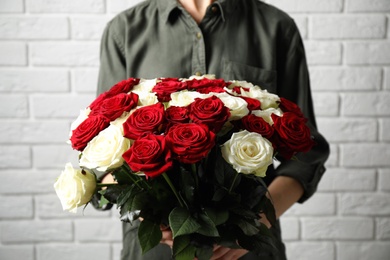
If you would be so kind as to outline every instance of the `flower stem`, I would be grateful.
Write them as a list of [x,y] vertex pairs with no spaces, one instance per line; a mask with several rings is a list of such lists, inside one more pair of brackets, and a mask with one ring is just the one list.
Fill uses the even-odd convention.
[[183,203],[180,198],[177,192],[168,175],[165,172],[162,174],[164,178],[170,187],[177,199],[181,207],[184,207]]
[[197,170],[197,166],[194,162],[193,164],[191,164],[192,175],[194,179],[196,188],[197,189],[199,188],[199,184]]
[[229,193],[231,193],[232,190],[234,185],[239,173],[237,171],[236,173],[233,180],[231,185],[229,189]]

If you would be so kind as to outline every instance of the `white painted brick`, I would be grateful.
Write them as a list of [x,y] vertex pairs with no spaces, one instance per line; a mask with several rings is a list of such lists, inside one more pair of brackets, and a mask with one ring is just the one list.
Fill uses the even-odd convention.
[[94,99],[96,95],[89,94],[87,95],[39,95],[31,97],[32,103],[32,112],[35,117],[44,118],[65,118],[76,119],[79,114],[81,109],[83,109],[89,105]]
[[386,116],[390,115],[390,92],[378,91],[379,92],[355,93],[349,93],[341,94],[342,101],[341,102],[342,106],[341,110],[343,115],[350,116]]
[[27,168],[31,167],[31,152],[29,146],[1,145],[0,148],[0,169],[17,168]]
[[[335,250],[334,246],[332,242],[310,242],[305,241],[301,242],[286,242],[286,249],[289,260],[329,260],[334,259]],[[342,260],[347,260],[346,258]]]
[[387,240],[390,239],[390,219],[389,217],[385,217],[383,218],[377,218],[376,221],[376,235],[377,239]]
[[[388,68],[385,68],[384,84],[384,89],[386,90],[390,90],[390,67],[386,67]],[[390,32],[388,34],[390,37]],[[390,31],[390,27],[389,25],[389,29]]]
[[378,193],[344,193],[339,195],[339,210],[341,214],[346,215],[373,216],[378,215],[376,216],[390,215],[390,194]]
[[336,65],[341,64],[342,57],[341,44],[337,42],[332,42],[310,41],[306,41],[305,46],[307,57],[307,61],[309,65]]
[[292,206],[285,214],[288,216],[316,216],[314,215],[323,216],[330,216],[336,214],[336,198],[334,194],[317,193],[302,205],[297,203]]
[[378,186],[379,190],[384,191],[390,191],[390,169],[388,168],[384,168],[386,169],[379,169],[379,171]]
[[77,0],[26,0],[27,11],[33,13],[100,13],[104,12],[105,8],[104,0],[85,0],[81,1]]
[[29,113],[28,101],[27,96],[23,95],[3,95],[1,96],[0,97],[0,118],[24,118],[28,117]]
[[24,10],[24,5],[23,0],[2,0],[0,3],[0,13],[22,13]]
[[337,116],[339,113],[339,97],[338,93],[313,92],[312,94],[314,107],[317,116]]
[[308,20],[307,16],[297,15],[293,15],[292,17],[294,20],[299,30],[300,34],[303,39],[307,39],[308,37]]
[[50,242],[71,241],[73,236],[72,231],[72,225],[71,221],[46,220],[44,221],[4,221],[0,223],[1,231],[1,241],[6,243],[37,242]]
[[4,219],[12,219],[16,218],[20,219],[25,218],[32,218],[34,213],[33,212],[33,201],[31,196],[0,196],[0,200],[2,201],[2,209],[0,212],[0,218]]
[[34,246],[32,245],[0,245],[0,259],[5,260],[14,260],[18,259],[29,260],[34,260]]
[[346,218],[330,217],[319,217],[315,218],[302,218],[302,237],[305,239],[333,239],[337,240],[352,239],[354,240],[371,239],[373,238],[374,230],[374,224],[371,218],[355,217]]
[[71,21],[71,36],[73,39],[84,40],[100,40],[102,36],[103,31],[108,21],[108,18],[104,19],[104,17],[99,16],[97,17],[75,17],[71,18],[70,23]]
[[299,221],[297,218],[291,217],[287,217],[283,216],[280,220],[281,227],[282,233],[283,241],[294,240],[298,240],[300,236],[300,230]]
[[0,136],[0,143],[5,143],[9,144],[12,143],[16,144],[27,143],[50,143],[55,142],[63,144],[65,139],[67,140],[69,133],[69,126],[68,122],[62,121],[52,121],[37,121],[33,122],[23,121],[11,121],[4,123],[0,124],[0,132],[2,133]]
[[117,242],[121,241],[122,237],[122,222],[118,219],[88,219],[90,220],[77,219],[75,222],[75,240],[82,242],[105,242],[110,241]]
[[375,190],[376,186],[376,173],[375,169],[359,169],[337,168],[329,168],[322,178],[319,184],[318,191],[330,191],[334,192],[339,191],[371,191]]
[[92,42],[82,43],[67,42],[55,43],[42,42],[40,43],[30,43],[31,55],[31,61],[33,65],[40,66],[48,66],[52,65],[57,66],[99,66],[99,43]]
[[332,0],[324,2],[325,1],[317,0],[298,0],[294,1],[284,0],[271,0],[273,1],[269,1],[269,3],[278,7],[288,12],[339,12],[342,10],[342,6],[343,6],[342,0]]
[[112,0],[108,1],[108,11],[111,13],[118,13],[135,5],[143,1],[144,0]]
[[377,123],[375,119],[346,118],[321,118],[317,120],[322,134],[326,137],[328,141],[333,142],[340,142],[369,141],[375,141],[377,138]]
[[110,216],[111,211],[100,211],[95,209],[92,205],[88,205],[85,209],[82,207],[78,208],[77,213],[72,213],[63,210],[59,199],[53,190],[52,194],[43,195],[39,195],[35,196],[35,209],[36,215],[41,219],[64,218],[81,218],[86,219],[91,217],[96,218],[105,218]]
[[0,38],[3,39],[65,39],[69,37],[69,29],[68,22],[67,18],[63,17],[32,17],[14,16],[12,17],[0,17]]
[[67,260],[71,259],[74,260],[97,259],[110,259],[110,248],[108,244],[76,244],[70,245],[66,244],[52,245],[49,244],[45,245],[37,245],[37,256],[39,260],[54,260],[52,259],[61,260]]
[[[330,144],[330,154],[328,160],[326,162],[326,167],[335,167],[339,165],[339,150],[337,145],[335,144]],[[321,132],[321,129],[320,130]]]
[[379,120],[380,124],[380,130],[379,134],[381,142],[382,141],[390,141],[390,119],[388,118],[383,118]]
[[64,139],[64,145],[41,145],[33,146],[32,150],[33,156],[33,167],[42,169],[46,168],[63,168],[66,162],[71,162],[74,167],[78,167],[78,152],[73,150],[70,145],[66,144]]
[[76,92],[81,93],[93,93],[95,94],[97,90],[98,78],[98,69],[78,69],[71,72],[73,85],[75,88]]
[[319,39],[363,39],[384,38],[386,34],[386,16],[382,15],[328,15],[314,16],[311,21],[312,23],[310,34],[310,38]]
[[54,188],[53,186],[56,179],[61,173],[60,169],[56,170],[8,170],[0,171],[0,175],[2,179],[0,183],[0,194],[31,194],[54,193]]
[[0,65],[17,66],[22,66],[27,65],[27,49],[25,44],[20,42],[0,42]]
[[390,255],[390,242],[368,241],[362,242],[337,242],[337,259],[349,259],[364,260],[368,259],[377,260],[388,260]]
[[118,259],[122,258],[121,257],[121,251],[123,246],[122,243],[112,243],[112,256],[113,254],[112,258],[113,260]]
[[350,67],[346,68],[340,67],[333,68],[325,67],[314,67],[310,69],[310,74],[313,91],[320,90],[328,91],[357,90],[377,90],[381,89],[382,80],[382,73],[380,68],[360,67]]
[[5,69],[0,71],[0,91],[5,92],[46,92],[65,92],[69,90],[69,74],[67,70],[56,70],[48,69],[50,70],[28,69]]
[[390,42],[386,41],[387,42],[377,42],[371,41],[373,42],[347,42],[345,50],[346,52],[346,60],[347,64],[353,65],[368,64],[390,64]]
[[356,144],[345,144],[341,145],[341,163],[343,166],[360,167],[371,167],[390,166],[390,145],[383,143],[360,143]]
[[369,1],[363,0],[346,0],[346,10],[349,12],[383,12],[390,11],[390,2],[387,0],[373,0]]

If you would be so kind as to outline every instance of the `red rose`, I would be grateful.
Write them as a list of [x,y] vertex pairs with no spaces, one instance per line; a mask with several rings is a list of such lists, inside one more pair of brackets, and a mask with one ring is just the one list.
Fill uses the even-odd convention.
[[168,132],[166,136],[166,140],[168,145],[174,154],[176,159],[181,162],[190,164],[198,162],[206,156],[215,143],[215,134],[209,130],[207,126],[201,124],[191,123],[186,124],[177,124],[171,127]]
[[242,118],[242,127],[250,132],[254,132],[258,133],[264,137],[265,138],[269,140],[271,139],[274,133],[274,128],[261,117],[256,116],[256,115],[251,114]]
[[145,133],[159,133],[165,121],[165,117],[164,106],[160,103],[156,104],[142,107],[134,111],[125,122],[123,125],[124,135],[127,138],[135,140]]
[[89,107],[92,111],[93,110],[100,106],[102,102],[108,98],[109,98],[109,94],[108,96],[107,92],[105,92],[101,94],[89,105]]
[[188,89],[193,90],[195,90],[201,93],[217,92],[219,93],[224,92],[223,88],[228,84],[222,79],[212,79],[204,78],[199,80],[195,79],[187,81]]
[[186,107],[171,106],[167,108],[165,112],[166,118],[169,122],[174,123],[188,123],[190,119],[189,116],[189,109]]
[[242,88],[244,91],[249,92],[250,90],[249,88],[245,88],[241,86],[236,86],[232,88],[232,91],[238,94],[242,94],[241,93]]
[[119,94],[109,98],[107,98],[101,102],[99,106],[97,106],[91,111],[91,115],[96,115],[100,114],[103,115],[108,118],[112,121],[120,117],[126,110],[127,112],[136,107],[136,106],[138,102],[138,95],[134,93],[127,94],[123,93]]
[[188,88],[185,82],[178,81],[177,79],[166,79],[160,82],[159,82],[153,87],[152,91],[155,92],[160,102],[167,102],[171,100],[171,96],[170,98],[171,93],[177,92]]
[[110,120],[107,118],[101,115],[97,115],[95,116],[91,116],[89,117],[80,124],[76,129],[72,131],[72,135],[70,139],[73,149],[80,151],[84,150],[90,140],[91,140],[107,127],[109,126]]
[[314,144],[311,136],[310,131],[306,124],[306,119],[298,116],[294,113],[290,112],[286,112],[280,117],[274,114],[271,115],[274,122],[274,126],[276,133],[276,143],[278,154],[286,159],[290,159],[295,153],[300,152],[306,152],[310,150]]
[[217,86],[209,86],[211,87],[198,88],[196,91],[203,94],[208,94],[212,92],[215,93],[222,93],[226,92],[225,89]]
[[261,108],[261,102],[258,100],[253,98],[241,96],[239,97],[243,99],[248,103],[247,108],[251,111],[256,110],[260,110]]
[[284,112],[291,112],[296,114],[301,117],[305,117],[304,116],[299,106],[295,103],[285,98],[281,97],[280,100],[279,108]]
[[230,111],[218,97],[214,96],[204,99],[196,98],[194,102],[190,106],[190,118],[193,122],[207,125],[212,131],[217,132],[221,129],[225,122],[229,119],[230,115]]
[[126,93],[130,92],[133,88],[133,87],[139,83],[140,79],[136,78],[128,78],[130,79],[123,80],[114,85],[111,89],[107,91],[107,92],[110,97],[122,93]]
[[171,152],[166,144],[165,138],[161,135],[147,134],[134,141],[134,142],[130,149],[123,154],[123,158],[134,172],[144,172],[147,177],[154,177],[158,176],[172,168],[173,163],[171,156]]

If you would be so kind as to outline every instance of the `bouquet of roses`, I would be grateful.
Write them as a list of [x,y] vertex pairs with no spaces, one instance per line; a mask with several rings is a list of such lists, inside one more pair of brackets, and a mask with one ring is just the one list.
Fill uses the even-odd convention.
[[[73,211],[90,201],[94,194],[100,195],[100,206],[110,203],[117,204],[122,221],[131,222],[141,218],[138,235],[143,252],[148,251],[159,243],[162,237],[161,225],[169,227],[173,235],[173,256],[177,259],[209,259],[215,244],[255,251],[260,250],[265,246],[272,246],[272,238],[267,228],[259,222],[260,214],[264,213],[271,224],[275,221],[274,209],[267,195],[267,188],[262,178],[275,157],[290,159],[297,153],[309,151],[314,144],[302,112],[296,104],[270,93],[246,81],[227,81],[206,75],[202,77],[179,78],[159,78],[151,80],[132,78],[119,82],[106,92],[101,94],[85,109],[71,126],[70,143],[74,149],[80,151],[79,164],[82,169],[75,169],[69,163],[54,185],[64,209]],[[95,173],[111,173],[117,183],[99,184],[95,178]]]

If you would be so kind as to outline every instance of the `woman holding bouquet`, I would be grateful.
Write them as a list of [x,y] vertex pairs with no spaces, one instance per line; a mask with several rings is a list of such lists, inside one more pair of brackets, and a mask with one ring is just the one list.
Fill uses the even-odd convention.
[[[302,41],[294,21],[285,13],[271,6],[256,0],[149,0],[140,3],[116,16],[106,27],[101,44],[101,60],[98,91],[103,93],[116,83],[126,78],[188,77],[192,75],[214,74],[219,78],[241,80],[247,81],[298,104],[306,117],[316,144],[310,152],[297,155],[298,160],[282,161],[276,170],[270,167],[265,178],[278,218],[297,201],[304,202],[315,192],[318,183],[325,170],[324,165],[329,153],[327,141],[317,132],[313,108],[306,60]],[[170,229],[164,229],[162,243],[142,256],[137,239],[137,226],[123,223],[123,242],[122,259],[132,260],[143,259],[171,259],[171,251],[169,245],[173,244]],[[277,239],[277,249],[265,251],[261,258],[243,249],[232,249],[216,245],[211,259],[286,259],[284,246],[281,240],[279,223],[269,228]],[[112,176],[100,176],[104,182],[111,182]],[[259,220],[269,227],[269,224],[264,216]]]

